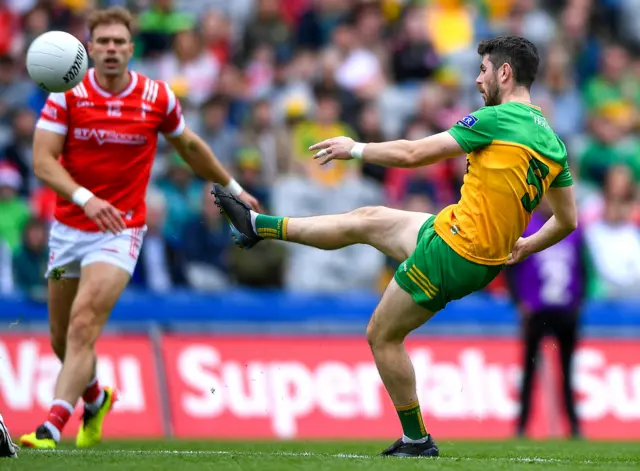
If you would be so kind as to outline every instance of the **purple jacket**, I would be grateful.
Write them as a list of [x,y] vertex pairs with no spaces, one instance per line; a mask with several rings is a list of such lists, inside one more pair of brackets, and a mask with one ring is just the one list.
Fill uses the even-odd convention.
[[[506,269],[505,274],[513,300],[527,307],[534,312],[548,309],[574,311],[579,308],[585,295],[586,282],[582,234],[579,227],[565,239],[541,252],[532,255],[522,262]],[[547,220],[535,212],[523,235],[525,237],[537,232]]]

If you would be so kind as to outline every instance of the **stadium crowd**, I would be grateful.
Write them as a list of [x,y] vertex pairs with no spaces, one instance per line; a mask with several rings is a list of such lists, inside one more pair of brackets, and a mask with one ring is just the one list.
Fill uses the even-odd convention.
[[[0,294],[21,291],[41,300],[46,290],[47,232],[52,216],[53,192],[37,182],[31,170],[33,129],[46,96],[27,77],[23,58],[31,40],[48,29],[66,30],[87,42],[86,12],[94,7],[127,5],[137,15],[136,52],[132,68],[153,78],[167,81],[181,100],[188,124],[199,133],[243,186],[262,201],[270,213],[295,216],[348,211],[358,206],[382,204],[432,213],[457,200],[465,168],[463,156],[422,169],[386,169],[353,162],[334,162],[325,168],[317,165],[307,147],[330,136],[347,135],[364,142],[402,138],[415,139],[450,128],[457,120],[483,105],[474,85],[479,65],[476,41],[503,33],[528,37],[538,46],[542,61],[532,98],[567,145],[581,213],[581,228],[589,270],[589,292],[592,297],[640,296],[640,202],[637,189],[640,175],[640,3],[636,0],[146,0],[0,0]],[[377,290],[391,275],[394,263],[369,247],[351,247],[332,253],[268,240],[246,253],[233,247],[228,229],[209,195],[210,185],[198,180],[165,143],[159,149],[148,199],[148,231],[132,285],[160,292],[183,286],[211,292],[235,285],[314,291]],[[488,288],[496,293],[506,290],[501,277]]]

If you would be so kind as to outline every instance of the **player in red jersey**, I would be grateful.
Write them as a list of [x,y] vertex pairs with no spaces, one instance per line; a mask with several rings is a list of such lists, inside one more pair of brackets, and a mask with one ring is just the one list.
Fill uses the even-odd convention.
[[89,19],[91,38],[88,49],[95,66],[72,91],[50,94],[39,120],[34,138],[34,170],[37,177],[57,192],[57,203],[49,241],[49,313],[52,347],[63,364],[57,380],[53,402],[46,421],[33,432],[20,438],[21,446],[54,449],[79,397],[84,400],[84,415],[75,443],[81,447],[93,446],[101,440],[103,420],[117,398],[113,388],[100,387],[96,377],[96,356],[94,346],[112,309],[133,274],[145,232],[145,198],[159,132],[163,134],[195,172],[207,180],[225,185],[256,209],[259,203],[233,180],[203,141],[186,127],[178,100],[167,84],[148,78],[127,69],[134,49],[131,32],[132,17],[126,9],[113,8],[92,13]]

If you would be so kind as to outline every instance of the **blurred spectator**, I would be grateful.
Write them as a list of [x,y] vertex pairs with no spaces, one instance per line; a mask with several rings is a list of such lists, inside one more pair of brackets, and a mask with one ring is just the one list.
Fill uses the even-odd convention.
[[[630,194],[636,193],[633,174],[631,169],[626,165],[614,164],[609,168],[605,179],[608,197],[615,200],[625,199]],[[606,195],[599,191],[593,191],[584,198],[582,202],[581,219],[581,225],[586,227],[592,223],[603,219],[606,209]],[[636,204],[633,208],[631,214],[631,221],[640,228],[640,207]]]
[[591,111],[611,102],[626,102],[637,107],[640,107],[640,88],[633,83],[633,78],[629,76],[627,66],[630,61],[629,53],[620,44],[610,44],[605,48],[601,57],[602,59],[598,75],[590,80],[586,85],[584,93],[584,97],[587,107]]
[[247,98],[257,98],[265,95],[271,88],[273,82],[275,71],[275,62],[274,51],[272,47],[263,43],[253,50],[246,67],[247,87]]
[[316,50],[328,44],[333,30],[337,25],[346,15],[350,6],[348,1],[343,0],[310,0],[308,8],[302,15],[298,24],[296,43],[300,46]]
[[290,63],[282,58],[277,57],[274,66],[274,74],[271,88],[265,98],[269,100],[273,108],[273,115],[274,123],[279,125],[284,124],[288,117],[295,116],[301,117],[306,116],[312,111],[314,99],[312,84],[318,69],[316,62],[318,60],[314,53],[308,50],[298,50]]
[[232,247],[229,227],[216,205],[209,186],[203,186],[202,193],[202,215],[195,216],[186,223],[182,237],[186,267],[186,276],[191,287],[200,291],[215,291],[223,289],[229,285],[228,274],[228,263],[229,251]]
[[150,188],[147,195],[147,229],[137,265],[132,278],[132,285],[142,287],[153,292],[162,293],[186,285],[185,266],[184,255],[178,247],[180,245],[175,241],[168,241],[162,232],[167,223],[167,202],[162,192],[155,188]]
[[23,18],[23,37],[25,50],[28,46],[37,36],[38,36],[48,31],[53,22],[52,14],[45,4],[41,5],[38,2],[38,5],[26,12]]
[[479,19],[476,11],[470,3],[465,0],[434,0],[427,3],[425,28],[428,32],[437,54],[444,56],[450,55],[472,47]]
[[619,103],[609,103],[601,106],[595,110],[591,117],[591,136],[588,140],[579,158],[579,174],[583,182],[602,187],[608,169],[613,165],[622,164],[628,165],[632,169],[636,181],[640,181],[640,142],[637,137],[628,134],[630,127],[632,111],[629,106]]
[[244,50],[246,55],[250,55],[260,46],[269,46],[277,55],[288,57],[291,53],[291,33],[290,26],[284,19],[282,12],[282,4],[285,3],[278,0],[256,0],[255,5],[254,16],[252,20],[248,25],[244,39]]
[[269,208],[269,189],[263,177],[263,160],[258,148],[250,146],[245,146],[240,148],[236,156],[235,169],[234,175],[237,175],[237,179],[244,189],[261,201],[265,207]]
[[18,251],[22,239],[23,229],[30,216],[29,206],[18,196],[18,192],[22,184],[22,179],[17,169],[9,164],[4,163],[0,163],[0,215],[0,241],[6,243],[13,252]]
[[541,55],[544,54],[549,42],[554,38],[556,26],[550,14],[546,11],[540,8],[540,0],[513,0],[511,10],[508,18],[507,27],[504,34],[516,35],[525,37],[532,41],[537,47]]
[[226,64],[221,70],[215,96],[217,95],[225,98],[227,102],[228,112],[226,123],[233,127],[237,128],[242,125],[248,112],[247,93],[247,81],[241,69],[236,66],[231,64]]
[[575,66],[579,86],[581,86],[598,71],[600,59],[603,54],[600,42],[596,36],[589,34],[591,10],[590,1],[572,1],[566,3],[566,6],[561,11],[559,21],[560,25],[557,40],[567,48],[571,55]]
[[162,203],[163,219],[163,235],[174,243],[179,241],[184,232],[184,228],[187,221],[198,215],[201,209],[201,199],[202,183],[196,178],[188,165],[176,154],[170,160],[166,176],[158,181],[157,185],[164,196]]
[[[578,328],[581,308],[586,295],[586,263],[584,257],[583,237],[580,228],[557,244],[541,252],[532,255],[521,263],[507,268],[505,272],[512,298],[521,316],[523,344],[523,374],[520,392],[520,414],[517,427],[517,436],[525,436],[529,417],[534,380],[540,342],[548,334],[554,335],[558,343],[562,375],[563,398],[572,436],[577,438],[581,435],[572,388],[572,361],[578,338]],[[553,211],[544,197],[522,237],[530,236],[541,228],[551,216]]]
[[220,64],[226,64],[230,58],[232,50],[232,26],[227,18],[222,12],[215,10],[208,10],[201,19],[200,23],[202,38],[205,49],[211,53]]
[[303,174],[313,181],[326,185],[335,185],[342,181],[350,171],[358,167],[358,161],[333,161],[324,166],[319,166],[311,157],[312,155],[308,149],[311,145],[336,136],[347,136],[358,139],[353,130],[346,124],[339,120],[341,107],[337,95],[319,90],[316,95],[317,103],[317,111],[313,120],[308,120],[299,124],[293,129],[292,146],[294,165],[294,171]]
[[637,187],[629,186],[622,193],[614,186],[619,180],[614,178],[614,172],[610,172],[606,184],[604,194],[604,208],[602,220],[594,222],[585,229],[585,237],[590,256],[593,261],[593,275],[595,279],[594,296],[615,299],[633,297],[637,299],[640,295],[640,229],[631,220],[631,213],[637,192]]
[[188,101],[195,106],[200,106],[212,93],[215,89],[220,69],[220,65],[214,56],[209,51],[205,49],[202,40],[194,29],[179,31],[173,39],[173,53],[167,53],[159,60],[157,74],[153,74],[170,85],[182,91],[183,100]]
[[173,37],[178,32],[191,29],[194,25],[194,20],[191,16],[173,8],[173,0],[152,0],[150,7],[139,15],[138,20],[138,27],[139,31],[138,40],[140,44],[140,54],[145,57],[153,57],[166,52],[170,49]]
[[336,49],[335,56],[331,63],[331,71],[335,76],[336,84],[362,98],[374,98],[381,91],[385,84],[382,66],[379,59],[369,48],[358,35],[354,25],[350,22],[345,21],[334,29],[332,39]]
[[0,1],[0,56],[9,55],[13,52],[14,39],[17,35],[18,29],[18,20],[16,14],[4,0]]
[[214,95],[205,102],[202,107],[202,119],[201,128],[199,134],[202,138],[211,148],[217,157],[225,166],[229,166],[233,161],[237,152],[239,144],[239,136],[237,130],[227,123],[227,118],[229,111],[229,103],[227,97],[220,95]]
[[366,0],[354,2],[354,6],[351,15],[353,17],[354,31],[360,43],[374,54],[377,58],[385,75],[388,68],[388,46],[385,35],[385,20],[383,14],[383,10],[380,1],[370,1]]
[[279,174],[287,171],[291,164],[290,146],[291,138],[289,132],[282,126],[278,127],[274,126],[275,121],[271,102],[265,99],[254,102],[252,106],[250,116],[242,131],[241,138],[242,145],[257,148],[261,156],[261,178],[264,183],[270,186],[275,182]]
[[19,191],[20,196],[26,197],[38,186],[38,182],[32,170],[33,166],[32,143],[33,135],[35,127],[35,117],[33,112],[27,108],[18,108],[13,112],[12,127],[12,139],[8,146],[0,152],[0,161],[5,160],[18,169],[22,178],[22,185]]
[[18,65],[14,59],[9,56],[0,56],[0,146],[6,145],[10,139],[9,135],[11,123],[12,111],[26,103],[32,91],[33,84],[25,80],[21,80],[19,72]]
[[[377,104],[373,101],[369,101],[364,104],[361,110],[357,126],[357,134],[362,142],[381,142],[385,141],[382,131],[380,115]],[[362,168],[362,174],[367,177],[372,179],[380,184],[384,183],[388,170],[386,167],[363,163]]]
[[416,8],[409,8],[403,13],[402,28],[394,43],[391,53],[391,60],[393,75],[396,81],[401,84],[417,84],[429,79],[439,65],[440,60],[429,40],[424,23],[424,9]]
[[15,285],[17,289],[28,295],[31,299],[43,302],[47,299],[47,281],[44,275],[47,269],[48,259],[48,227],[45,222],[35,218],[31,218],[25,225],[21,248],[15,254],[13,260],[13,266]]
[[[584,128],[584,109],[581,97],[572,74],[570,56],[563,45],[557,43],[550,46],[540,79],[535,82],[532,93],[532,99],[543,109],[548,121],[560,138],[564,140],[568,140],[580,134]],[[568,146],[571,142],[565,142]]]

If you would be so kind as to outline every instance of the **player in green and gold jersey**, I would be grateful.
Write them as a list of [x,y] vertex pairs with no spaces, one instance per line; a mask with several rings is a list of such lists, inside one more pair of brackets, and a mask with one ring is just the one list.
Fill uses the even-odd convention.
[[[437,215],[403,211],[382,207],[361,208],[345,214],[300,218],[277,217],[258,214],[218,185],[213,188],[216,200],[230,224],[238,245],[247,249],[264,238],[276,238],[329,250],[356,244],[368,244],[402,262],[373,314],[367,329],[367,337],[383,382],[397,410],[403,430],[403,437],[382,453],[393,456],[438,456],[438,448],[424,425],[417,396],[414,371],[403,342],[409,333],[423,324],[448,303],[482,289],[493,280],[505,264],[515,263],[560,241],[577,227],[577,214],[565,145],[554,133],[538,107],[530,103],[530,89],[538,69],[539,59],[536,47],[526,39],[510,36],[480,42],[478,52],[482,59],[477,84],[486,106],[462,119],[448,131],[415,141],[401,140],[383,143],[357,143],[346,137],[333,138],[311,146],[321,164],[334,160],[361,159],[368,163],[397,167],[418,167],[467,153],[467,169],[459,202],[444,209]],[[544,195],[555,213],[538,233],[526,238],[520,238]]]

